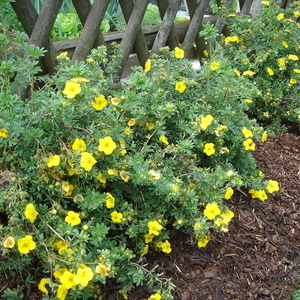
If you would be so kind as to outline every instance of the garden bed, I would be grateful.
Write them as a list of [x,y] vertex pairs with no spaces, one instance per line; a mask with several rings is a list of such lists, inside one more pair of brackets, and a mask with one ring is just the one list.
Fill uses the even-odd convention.
[[[267,178],[272,178],[280,182],[281,190],[266,201],[253,200],[243,191],[237,192],[229,204],[234,211],[236,216],[230,225],[228,233],[215,233],[207,247],[201,249],[190,243],[187,235],[178,231],[174,232],[171,242],[173,251],[169,254],[165,254],[152,251],[145,257],[145,261],[150,266],[159,265],[159,271],[164,272],[166,276],[172,278],[172,282],[176,285],[175,300],[222,299],[268,299],[285,300],[294,298],[292,292],[299,286],[300,242],[299,230],[300,210],[299,190],[300,186],[299,168],[300,154],[300,135],[288,133],[280,133],[275,137],[271,137],[264,143],[260,143],[254,154],[260,168],[265,174]],[[28,285],[20,287],[17,278],[9,278],[0,280],[1,292],[8,287],[20,289],[27,299],[42,299],[42,294],[37,289],[36,285]],[[125,299],[119,294],[115,284],[111,282],[104,287],[104,299]],[[144,287],[140,287],[129,296],[130,300],[147,299],[151,291]]]

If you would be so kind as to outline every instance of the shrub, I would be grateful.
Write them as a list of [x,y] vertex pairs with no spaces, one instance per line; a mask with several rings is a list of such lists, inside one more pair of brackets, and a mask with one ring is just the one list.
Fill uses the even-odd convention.
[[283,9],[278,6],[275,1],[262,1],[264,7],[253,20],[246,16],[229,15],[227,22],[231,30],[231,36],[224,38],[223,42],[224,48],[224,54],[231,62],[237,74],[247,74],[261,92],[257,97],[255,97],[249,107],[249,111],[256,118],[270,125],[273,129],[277,130],[288,122],[300,123],[300,101],[299,97],[300,67],[298,52],[300,43],[300,26],[296,21],[300,14],[299,2],[294,2],[288,9]]
[[[98,298],[101,293],[97,287],[99,283],[105,284],[109,278],[113,278],[125,298],[133,287],[146,284],[155,291],[151,298],[172,299],[173,284],[146,264],[144,258],[148,251],[161,251],[167,254],[172,251],[171,230],[180,229],[190,233],[195,244],[204,248],[209,242],[212,230],[226,232],[234,213],[226,204],[236,189],[247,189],[253,198],[266,199],[268,194],[278,190],[278,183],[272,180],[264,181],[251,154],[255,147],[255,139],[266,140],[267,133],[246,115],[250,99],[254,99],[259,91],[246,76],[235,76],[228,60],[218,54],[205,64],[199,73],[193,70],[191,63],[183,58],[183,51],[177,48],[173,53],[166,49],[146,62],[146,69],[136,68],[131,76],[120,83],[115,77],[120,59],[119,47],[113,44],[109,50],[102,46],[94,50],[86,62],[71,62],[65,52],[58,56],[60,63],[56,75],[37,77],[36,59],[42,54],[43,50],[25,47],[33,59],[24,60],[16,53],[4,57],[0,67],[6,71],[1,74],[0,96],[2,101],[0,132],[1,169],[14,173],[7,188],[1,190],[1,212],[7,219],[1,227],[1,251],[7,262],[1,269],[1,274],[31,274],[30,281],[35,280],[45,299],[65,299],[66,295],[72,299]],[[23,102],[13,90],[15,72],[24,72],[29,79],[23,83],[31,86],[30,98]],[[8,53],[11,41],[3,29],[0,38],[8,42],[0,45],[4,53]]]

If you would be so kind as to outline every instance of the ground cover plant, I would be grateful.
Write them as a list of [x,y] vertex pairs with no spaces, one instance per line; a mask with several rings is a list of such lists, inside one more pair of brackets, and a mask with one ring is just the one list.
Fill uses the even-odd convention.
[[[19,48],[25,39],[23,34],[16,35],[4,27],[1,36],[1,53],[5,53],[1,63],[1,124],[0,129],[1,169],[12,173],[7,187],[1,190],[1,249],[5,262],[0,271],[3,276],[19,275],[28,282],[35,282],[45,299],[87,299],[102,297],[97,284],[113,279],[120,288],[120,293],[125,299],[133,287],[147,284],[153,292],[148,299],[172,299],[174,287],[169,279],[145,264],[144,259],[149,249],[168,255],[172,250],[170,232],[178,229],[187,233],[194,244],[201,248],[208,246],[212,232],[226,232],[235,212],[225,204],[237,189],[242,189],[254,199],[266,200],[269,194],[279,190],[278,182],[271,179],[265,180],[251,153],[256,147],[255,140],[266,141],[268,133],[246,114],[252,102],[261,92],[245,72],[237,76],[231,61],[222,55],[222,51],[213,53],[200,72],[195,72],[180,48],[170,51],[166,49],[149,59],[144,70],[139,66],[128,79],[120,83],[116,76],[120,55],[118,45],[96,48],[85,62],[71,62],[67,53],[61,53],[58,58],[60,62],[56,75],[38,77],[37,59],[44,51],[31,46],[25,46],[28,56],[26,60],[10,49]],[[14,82],[15,74],[21,72],[25,75],[17,88],[31,86],[30,92],[26,101],[20,101]],[[15,292],[8,290],[6,295]]]

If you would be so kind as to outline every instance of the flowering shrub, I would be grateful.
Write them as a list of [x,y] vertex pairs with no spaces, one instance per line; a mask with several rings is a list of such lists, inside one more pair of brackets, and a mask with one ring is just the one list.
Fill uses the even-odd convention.
[[299,96],[300,90],[299,86],[300,78],[300,58],[298,54],[300,45],[300,24],[296,22],[300,15],[300,2],[296,1],[287,9],[280,8],[275,1],[262,1],[263,8],[254,19],[250,19],[248,15],[237,16],[230,14],[227,20],[231,30],[231,36],[227,37],[222,41],[225,49],[224,55],[232,61],[236,76],[243,74],[247,74],[260,91],[260,95],[257,95],[249,106],[249,110],[255,117],[278,130],[280,126],[287,122],[300,123],[300,105]]
[[[31,92],[30,99],[22,102],[11,88],[13,73],[9,69],[1,78],[0,94],[2,101],[0,132],[1,167],[16,174],[6,189],[1,190],[0,207],[7,220],[1,226],[1,251],[7,261],[1,272],[17,273],[26,270],[36,282],[45,299],[69,299],[99,298],[99,283],[105,284],[110,277],[114,279],[125,299],[134,286],[146,284],[154,290],[148,299],[172,299],[173,284],[146,266],[144,258],[149,250],[170,253],[172,249],[170,228],[181,229],[191,233],[195,244],[203,248],[209,243],[212,230],[227,232],[235,210],[226,206],[226,200],[231,198],[236,188],[245,188],[254,199],[266,200],[268,193],[276,192],[279,188],[277,181],[265,181],[251,154],[255,147],[255,140],[266,140],[268,134],[246,115],[250,100],[256,98],[259,92],[246,75],[235,76],[228,60],[216,55],[197,73],[178,48],[172,53],[167,48],[147,62],[145,70],[138,66],[129,78],[120,83],[114,77],[120,55],[116,44],[110,49],[98,47],[85,62],[71,62],[65,52],[59,55],[60,66],[54,76],[35,77],[35,68],[29,68],[31,83],[40,82]],[[13,68],[12,57],[2,61]],[[37,48],[33,53],[38,57],[40,53]]]

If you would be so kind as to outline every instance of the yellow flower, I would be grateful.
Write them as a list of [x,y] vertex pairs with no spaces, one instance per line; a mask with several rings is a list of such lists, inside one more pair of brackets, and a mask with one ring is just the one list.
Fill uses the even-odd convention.
[[67,216],[65,218],[65,222],[73,226],[77,225],[81,223],[81,220],[79,216],[79,213],[75,213],[74,211],[68,211]]
[[108,209],[113,208],[114,208],[115,204],[115,199],[110,193],[106,193],[106,206]]
[[234,43],[234,42],[236,43],[240,43],[241,41],[239,37],[237,36],[229,36],[224,39],[226,45],[227,44],[231,42]]
[[117,175],[118,174],[118,170],[116,169],[108,169],[107,171],[108,175]]
[[225,223],[229,223],[234,216],[234,212],[230,210],[228,210],[226,211],[219,216],[223,218],[223,222]]
[[234,74],[235,73],[239,78],[241,74],[239,70],[233,70]]
[[168,139],[166,136],[160,136],[159,139],[161,142],[167,145],[169,144]]
[[3,247],[6,248],[13,248],[15,244],[15,240],[14,237],[10,236],[6,238],[3,243]]
[[148,233],[144,235],[145,239],[145,243],[149,243],[153,240],[154,236],[153,234]]
[[152,60],[148,59],[145,64],[145,66],[144,71],[147,72],[151,70]]
[[96,266],[95,272],[99,274],[103,277],[107,276],[111,270],[111,265],[107,265],[100,263]]
[[136,123],[136,119],[135,118],[131,118],[128,122],[127,125],[130,127],[135,125]]
[[166,253],[170,253],[172,251],[170,242],[166,240],[166,241],[161,243],[160,247],[161,247],[163,252]]
[[186,89],[187,87],[185,83],[183,82],[185,81],[179,81],[181,82],[176,82],[175,86],[175,90],[181,92],[179,93],[183,93]]
[[100,94],[102,95],[98,95],[100,96],[94,98],[95,102],[91,102],[91,105],[98,111],[99,111],[106,107],[108,102],[107,101],[104,95]]
[[65,180],[62,184],[62,191],[65,197],[66,196],[71,196],[73,191],[75,187],[75,186],[69,183],[70,182],[65,182]]
[[212,115],[208,114],[210,115],[207,115],[204,117],[200,119],[200,128],[203,129],[207,129],[211,124],[213,120],[214,119]]
[[281,67],[285,67],[286,62],[285,58],[279,58],[277,61],[279,66]]
[[228,200],[229,199],[231,198],[234,192],[232,188],[230,187],[228,187],[224,196],[224,198]]
[[272,76],[274,75],[274,71],[270,68],[268,66],[266,70],[269,75]]
[[291,78],[289,82],[292,84],[296,84],[298,81],[296,79],[292,78]]
[[204,50],[203,53],[205,57],[209,57],[209,52],[206,50]]
[[63,94],[67,96],[68,99],[72,99],[73,98],[81,92],[81,88],[79,83],[76,83],[71,81],[67,81],[65,85],[65,87],[63,91]]
[[72,78],[71,81],[76,83],[81,82],[86,82],[84,83],[89,82],[89,80],[85,78],[81,77],[75,77],[77,78]]
[[184,58],[184,50],[178,47],[175,47],[174,52],[175,57],[178,58]]
[[252,196],[252,198],[257,198],[263,201],[267,199],[268,198],[266,192],[263,190],[255,190],[251,189],[250,191],[249,189],[249,192]]
[[296,73],[300,73],[300,69],[294,69],[292,70]]
[[86,61],[88,63],[93,63],[94,61],[95,60],[91,58],[87,58]]
[[60,277],[60,281],[63,286],[67,289],[69,290],[69,289],[73,288],[79,284],[79,282],[77,278],[76,274],[73,273],[69,271],[65,271],[63,275]]
[[35,209],[34,205],[31,203],[30,203],[26,206],[24,214],[26,219],[27,219],[32,223],[34,222],[38,214],[38,213]]
[[160,179],[161,175],[160,173],[153,170],[149,170],[148,173],[150,177],[149,179],[152,180],[158,180]]
[[229,178],[230,177],[234,174],[233,170],[228,170],[226,174]]
[[210,65],[210,70],[214,71],[219,69],[220,67],[220,63],[218,62],[212,62]]
[[46,287],[46,284],[50,283],[50,280],[46,278],[42,278],[39,283],[38,285],[38,289],[44,293],[48,294],[48,291]]
[[249,99],[245,99],[245,101],[244,99],[245,103],[253,103],[253,100]]
[[86,146],[85,142],[81,139],[76,138],[72,145],[72,150],[76,151],[77,150],[82,151],[86,151]]
[[269,6],[270,4],[270,2],[268,1],[261,1],[261,5],[262,4],[266,6]]
[[62,57],[66,57],[68,54],[68,52],[61,52],[58,56],[57,54],[57,58]]
[[116,144],[110,136],[108,136],[102,139],[99,139],[99,144],[98,149],[100,152],[104,152],[106,155],[110,155],[116,148]]
[[162,225],[158,223],[158,221],[154,220],[156,221],[150,221],[148,222],[148,226],[149,234],[151,234],[157,236],[161,233],[160,232],[163,228],[163,226]]
[[18,245],[18,249],[20,253],[25,254],[30,253],[28,252],[36,248],[36,244],[33,240],[32,236],[30,235],[25,235],[23,238],[19,239],[17,243]]
[[49,156],[47,164],[48,167],[51,168],[55,166],[58,166],[60,163],[60,156],[58,155],[53,155]]
[[195,230],[198,230],[202,228],[202,225],[200,223],[196,222],[193,227],[194,227]]
[[68,272],[67,268],[60,268],[56,270],[53,274],[55,278],[60,279],[67,270]]
[[127,134],[131,134],[132,132],[132,130],[128,127],[127,126],[124,130],[124,133]]
[[215,153],[214,144],[212,143],[207,143],[204,145],[204,149],[203,151],[206,155],[210,156]]
[[122,180],[126,183],[128,182],[130,177],[127,175],[129,173],[125,171],[120,171],[119,173]]
[[152,294],[148,299],[149,300],[161,300],[162,298],[162,296],[158,293],[154,293],[156,294]]
[[279,13],[277,16],[277,20],[280,20],[284,19],[284,13]]
[[94,158],[92,154],[87,152],[83,152],[81,155],[81,157],[80,166],[87,171],[90,171],[94,165],[97,161]]
[[202,239],[197,242],[197,245],[199,248],[206,247],[207,243],[208,245],[209,239],[207,238],[203,239]]
[[246,150],[249,150],[254,151],[256,148],[256,146],[252,139],[248,139],[244,141],[243,144]]
[[1,129],[0,130],[0,137],[5,138],[9,137],[8,136],[7,133],[8,133],[7,129],[3,128]]
[[291,54],[288,56],[289,61],[290,60],[297,61],[299,59],[297,55]]
[[152,123],[146,123],[146,126],[148,130],[151,130],[155,128],[154,124]]
[[277,181],[274,180],[270,180],[269,179],[268,184],[266,188],[269,193],[273,193],[274,192],[279,191],[279,185]]
[[100,172],[97,176],[96,178],[100,183],[105,184],[106,184],[106,179],[102,173]]
[[253,137],[253,136],[252,132],[245,127],[242,129],[242,132],[245,138]]
[[117,223],[121,223],[121,222],[123,218],[123,214],[119,212],[115,211],[111,213],[111,218],[113,222]]
[[110,99],[111,100],[111,104],[115,106],[118,106],[120,104],[121,100],[122,99],[116,98],[115,97]]
[[68,289],[63,285],[59,285],[57,291],[56,297],[61,300],[65,300],[68,293]]
[[294,11],[294,15],[297,19],[298,18],[300,17],[300,11]]
[[146,244],[142,251],[141,256],[143,256],[147,254],[149,249],[149,246],[150,245]]
[[218,204],[214,203],[208,203],[205,208],[204,210],[204,214],[209,220],[213,220],[217,215],[221,214],[221,210],[219,209]]
[[282,44],[284,48],[288,48],[289,46],[287,42],[283,41]]
[[77,270],[76,276],[77,278],[77,280],[82,287],[86,287],[91,280],[93,279],[94,275],[94,274],[91,268],[87,266],[83,265],[80,265]]
[[255,73],[256,75],[256,73],[250,70],[247,70],[243,72],[242,75],[244,75],[253,76]]
[[267,131],[264,131],[261,138],[261,141],[264,142],[267,140],[268,136]]

